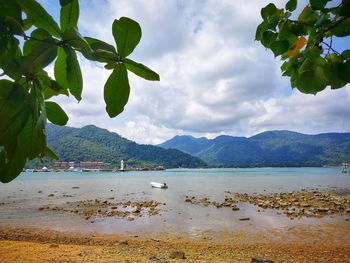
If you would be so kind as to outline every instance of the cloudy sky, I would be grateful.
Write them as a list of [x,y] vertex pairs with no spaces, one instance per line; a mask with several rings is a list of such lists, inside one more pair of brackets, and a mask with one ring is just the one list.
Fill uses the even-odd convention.
[[[130,98],[124,112],[118,117],[110,119],[105,111],[103,96],[103,85],[111,72],[98,65],[81,58],[81,64],[84,80],[83,100],[79,103],[72,97],[67,98],[63,97],[57,99],[70,117],[68,126],[79,127],[91,124],[111,130],[139,143],[157,144],[180,134],[189,134],[196,137],[203,136],[211,138],[221,134],[227,134],[237,136],[250,136],[263,131],[285,129],[312,134],[334,131],[339,132],[350,131],[350,86],[336,91],[328,89],[316,95],[306,95],[290,88],[289,79],[281,77],[279,61],[274,59],[272,52],[267,50],[254,40],[256,26],[261,22],[260,9],[269,2],[275,2],[277,6],[283,7],[286,1],[266,1],[258,0],[236,1],[145,0],[141,1],[91,0],[82,0],[81,5],[79,28],[83,35],[98,38],[110,43],[114,43],[111,31],[113,20],[122,16],[127,16],[139,22],[142,28],[143,35],[140,43],[131,57],[153,69],[160,74],[161,82],[152,82],[141,79],[131,73],[129,75],[131,90]],[[43,2],[56,19],[60,9],[48,0]]]

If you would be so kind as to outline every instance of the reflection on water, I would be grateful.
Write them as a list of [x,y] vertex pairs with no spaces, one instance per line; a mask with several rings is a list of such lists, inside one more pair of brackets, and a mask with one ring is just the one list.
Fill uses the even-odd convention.
[[[157,232],[166,230],[168,232],[183,232],[194,235],[209,230],[219,231],[224,230],[232,231],[245,230],[251,231],[282,227],[301,224],[309,224],[339,220],[339,218],[329,218],[317,219],[305,218],[291,220],[284,215],[268,209],[262,212],[257,212],[257,207],[244,203],[238,203],[239,211],[233,211],[228,208],[218,209],[212,206],[205,207],[184,202],[186,195],[200,197],[208,197],[212,200],[223,201],[226,196],[233,196],[228,193],[243,192],[249,193],[280,192],[311,188],[350,187],[350,176],[342,174],[340,168],[249,168],[245,169],[177,169],[162,171],[111,173],[24,173],[13,182],[0,185],[0,225],[26,226],[41,227],[57,230],[74,231],[91,231],[112,234]],[[62,206],[69,202],[99,198],[105,200],[112,197],[116,202],[154,200],[167,204],[162,206],[160,215],[142,217],[130,222],[126,219],[108,218],[94,218],[93,223],[77,215],[52,211],[37,211],[40,206]],[[150,187],[150,181],[165,182],[170,186],[167,190]],[[243,217],[249,217],[250,221],[239,221]]]

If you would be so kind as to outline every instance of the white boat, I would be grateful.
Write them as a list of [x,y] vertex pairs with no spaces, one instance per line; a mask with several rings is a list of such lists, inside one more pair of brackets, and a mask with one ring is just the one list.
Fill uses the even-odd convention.
[[160,188],[164,189],[168,188],[168,185],[165,183],[152,182],[150,183],[153,188]]

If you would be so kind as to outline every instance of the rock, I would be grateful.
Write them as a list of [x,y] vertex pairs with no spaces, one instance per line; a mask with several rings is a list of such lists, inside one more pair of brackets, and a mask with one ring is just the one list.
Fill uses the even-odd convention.
[[170,253],[169,257],[172,259],[185,259],[186,257],[185,258],[185,253],[181,251],[175,251],[171,253]]
[[252,257],[251,263],[274,263],[274,261],[270,260],[268,260],[256,257]]
[[128,217],[128,219],[127,217],[128,221],[134,221],[136,219],[132,217]]
[[73,186],[72,189],[80,189],[80,187],[78,186]]
[[241,210],[237,207],[232,207],[233,212],[234,211],[236,211]]
[[38,193],[42,193],[41,189],[40,191],[39,189]]
[[55,195],[53,194],[49,194],[48,197],[53,197]]
[[121,240],[121,242],[120,240],[118,244],[121,245],[128,245],[128,241],[126,240]]
[[241,218],[238,220],[243,221],[247,221],[251,219],[248,217],[244,218]]
[[51,243],[50,248],[58,248],[60,246],[57,244],[52,244]]

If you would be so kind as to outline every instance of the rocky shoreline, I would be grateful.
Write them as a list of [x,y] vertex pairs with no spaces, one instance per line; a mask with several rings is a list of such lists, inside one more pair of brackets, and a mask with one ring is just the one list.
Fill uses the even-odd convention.
[[[154,216],[160,214],[160,205],[166,205],[153,200],[134,201],[116,202],[111,201],[107,200],[97,199],[90,199],[92,200],[87,200],[71,202],[66,202],[65,206],[43,206],[38,208],[39,211],[53,211],[65,213],[69,213],[79,215],[83,217],[87,220],[92,220],[89,222],[94,223],[95,218],[104,218],[109,217],[122,218],[126,218],[131,221],[144,216]],[[113,200],[114,196],[109,199]]]
[[[311,189],[302,189],[301,191],[297,191],[277,193],[254,194],[240,193],[235,193],[234,198],[226,196],[224,201],[218,201],[212,200],[208,197],[199,198],[194,196],[185,196],[185,202],[196,205],[210,206],[214,206],[217,208],[229,208],[233,211],[237,211],[241,210],[238,206],[239,202],[246,202],[257,206],[262,209],[258,209],[257,212],[261,212],[265,209],[273,209],[278,211],[277,214],[281,211],[291,219],[304,217],[321,218],[327,216],[333,216],[337,215],[344,216],[349,216],[346,220],[349,221],[350,216],[350,189],[329,189],[325,190]],[[228,192],[227,193],[232,195],[232,193]]]

